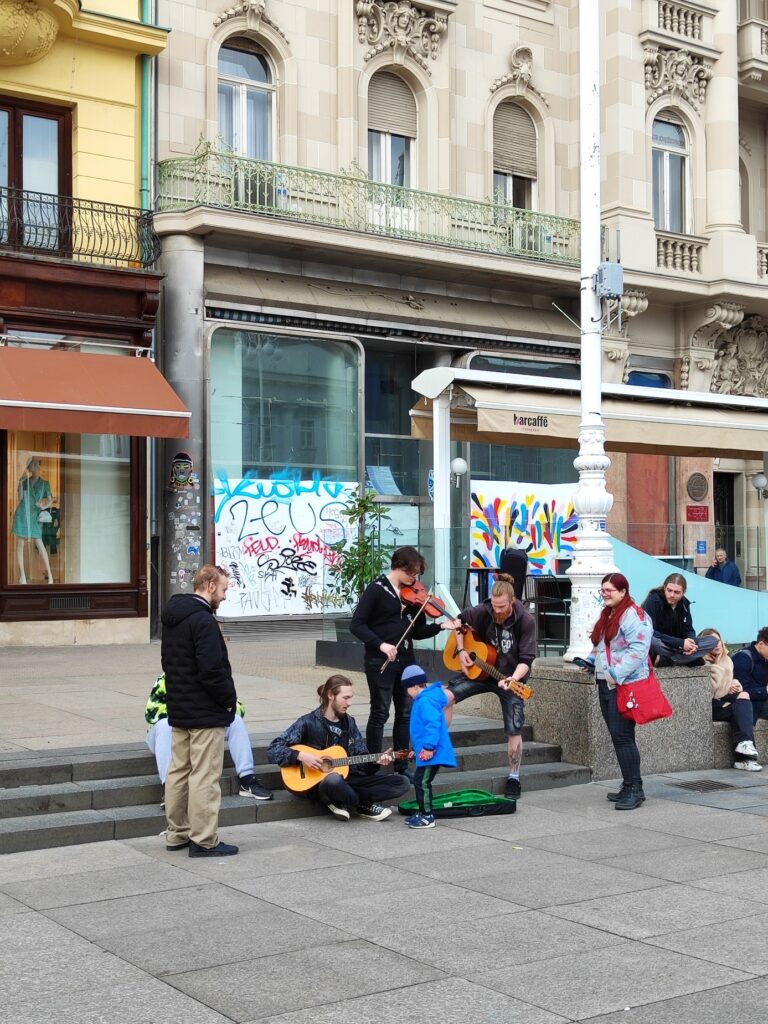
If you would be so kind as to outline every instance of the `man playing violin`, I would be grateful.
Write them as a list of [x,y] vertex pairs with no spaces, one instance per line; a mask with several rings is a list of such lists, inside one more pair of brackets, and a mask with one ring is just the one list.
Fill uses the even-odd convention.
[[516,597],[513,577],[499,572],[493,585],[490,598],[478,605],[464,609],[450,625],[454,628],[469,626],[481,641],[492,646],[497,651],[496,668],[506,677],[497,683],[490,679],[469,680],[465,673],[471,670],[473,663],[463,644],[461,632],[457,637],[457,648],[463,672],[454,678],[448,688],[453,693],[456,703],[475,695],[485,693],[497,693],[501,703],[505,732],[508,738],[509,773],[505,790],[505,796],[517,799],[521,794],[520,775],[523,747],[524,701],[508,689],[509,681],[520,682],[529,676],[536,653],[536,634],[534,618]]
[[[404,669],[414,663],[413,639],[426,639],[437,635],[441,629],[452,628],[449,622],[434,624],[427,621],[418,604],[408,604],[401,598],[401,589],[412,588],[426,568],[425,559],[415,547],[405,546],[395,550],[392,556],[390,572],[377,578],[366,588],[353,614],[350,632],[365,645],[364,666],[370,697],[370,712],[366,733],[366,744],[370,751],[382,750],[384,729],[394,699],[393,741],[395,749],[407,749],[409,742],[409,717],[411,701],[406,691],[398,685]],[[395,761],[395,770],[406,774],[408,761]]]

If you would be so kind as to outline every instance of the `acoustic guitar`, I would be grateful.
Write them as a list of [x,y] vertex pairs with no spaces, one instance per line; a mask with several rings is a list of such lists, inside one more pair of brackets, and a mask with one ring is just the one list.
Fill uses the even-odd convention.
[[[320,769],[314,769],[301,762],[295,765],[287,765],[280,768],[283,783],[288,790],[295,793],[307,792],[319,784],[328,773],[335,772],[345,779],[349,776],[349,766],[378,761],[384,755],[380,753],[349,756],[342,746],[332,746],[322,750],[304,745],[295,745],[290,748],[298,753],[305,752],[321,757],[323,764]],[[393,751],[389,750],[383,753],[392,754],[393,759],[407,760],[409,754],[408,750]]]
[[[488,677],[500,681],[508,678],[495,667],[497,652],[494,647],[481,641],[470,627],[465,626],[462,631],[464,649],[469,655],[473,663],[469,670],[464,670],[459,659],[459,653],[456,630],[450,634],[443,653],[443,661],[446,668],[453,672],[463,672],[471,680],[482,679]],[[533,694],[533,690],[528,684],[518,681],[510,681],[507,688],[523,700],[528,700]]]

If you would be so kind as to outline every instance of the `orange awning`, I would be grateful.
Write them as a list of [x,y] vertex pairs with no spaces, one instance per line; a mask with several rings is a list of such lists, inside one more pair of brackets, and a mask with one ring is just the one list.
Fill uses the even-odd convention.
[[188,438],[190,413],[151,360],[144,358],[22,348],[0,347],[0,429],[181,438]]

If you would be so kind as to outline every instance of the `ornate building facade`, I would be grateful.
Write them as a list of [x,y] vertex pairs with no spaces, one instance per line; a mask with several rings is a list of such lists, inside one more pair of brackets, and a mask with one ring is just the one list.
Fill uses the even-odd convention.
[[[160,0],[159,19],[173,30],[158,62],[158,230],[163,248],[165,372],[193,413],[191,440],[184,447],[200,485],[202,544],[188,544],[189,508],[176,486],[165,487],[163,592],[183,589],[206,552],[231,566],[237,579],[228,614],[248,618],[333,607],[324,579],[322,517],[336,521],[338,488],[368,482],[397,512],[397,529],[424,542],[431,525],[431,444],[411,434],[412,380],[425,368],[449,366],[523,375],[545,396],[547,379],[578,380],[579,265],[578,2],[572,0],[250,0]],[[643,396],[632,388],[664,388],[682,408],[686,393],[741,397],[754,411],[767,398],[768,240],[766,221],[768,94],[768,3],[731,0],[605,0],[601,5],[603,216],[607,257],[623,262],[625,291],[603,334],[603,379],[633,400]],[[749,481],[764,468],[758,451],[740,458],[737,438],[680,456],[669,442],[610,443],[609,487],[616,499],[608,524],[613,534],[653,554],[684,557],[692,568],[710,564],[714,545],[725,546],[751,586],[765,586],[764,501]],[[576,434],[554,443],[532,430],[520,436],[457,437],[455,451],[470,463],[454,504],[456,537],[466,528],[471,500],[468,479],[572,484]],[[164,453],[164,477],[180,453],[170,444]]]

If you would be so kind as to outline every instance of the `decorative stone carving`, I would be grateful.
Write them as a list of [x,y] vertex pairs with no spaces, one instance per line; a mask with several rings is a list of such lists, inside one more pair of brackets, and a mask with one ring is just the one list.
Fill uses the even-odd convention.
[[50,52],[57,38],[59,26],[54,16],[33,0],[0,0],[0,66],[15,66],[33,63],[40,60]]
[[699,57],[693,55],[686,49],[674,50],[652,47],[644,47],[644,56],[646,97],[648,106],[659,97],[667,95],[673,100],[685,99],[698,111],[705,101],[707,84],[713,75],[712,68]]
[[679,365],[680,380],[679,385],[682,389],[704,392],[710,391],[716,363],[715,358],[715,347],[718,339],[734,329],[744,318],[744,307],[739,303],[723,300],[722,301],[692,308],[686,313],[685,336],[688,340]]
[[266,15],[266,0],[239,0],[241,1],[226,9],[213,20],[214,28],[229,20],[243,16],[246,20],[247,29],[254,32],[258,31],[263,23],[268,25],[276,31],[287,42],[287,38],[281,29]]
[[602,363],[602,378],[604,383],[609,384],[623,383],[629,359],[629,341],[626,337],[608,334],[603,336],[602,345],[602,352],[603,356]]
[[713,361],[715,366],[710,389],[713,393],[736,395],[746,395],[758,397],[768,397],[768,319],[757,315],[746,317],[735,330],[715,336],[713,340],[715,348]]
[[521,45],[516,47],[510,52],[509,59],[510,72],[494,80],[490,87],[492,93],[506,85],[513,84],[517,85],[517,93],[522,95],[529,91],[535,93],[548,107],[548,103],[543,95],[531,85],[531,81],[533,70],[533,51],[526,45]]
[[365,62],[388,49],[392,49],[395,62],[403,63],[407,54],[429,73],[428,59],[436,60],[439,53],[440,38],[447,30],[447,15],[436,10],[430,11],[416,7],[408,0],[391,0],[383,3],[378,0],[357,0],[356,9],[358,20],[358,35],[360,43],[370,47],[364,55]]

